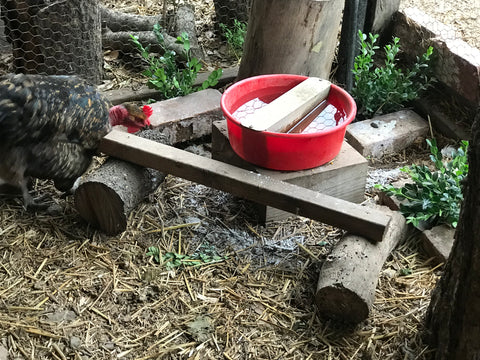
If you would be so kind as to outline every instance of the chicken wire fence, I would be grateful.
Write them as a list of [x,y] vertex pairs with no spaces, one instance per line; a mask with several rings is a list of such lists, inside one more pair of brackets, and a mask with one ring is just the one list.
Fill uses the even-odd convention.
[[[91,59],[96,56],[83,50],[91,47],[92,41],[97,41],[101,43],[100,39],[85,35],[87,28],[83,32],[81,24],[76,24],[77,20],[85,16],[84,11],[86,5],[57,10],[59,6],[54,6],[52,1],[45,1],[39,2],[2,0],[0,8],[0,73],[15,72],[43,73],[47,74],[60,73],[72,73],[73,69],[82,69],[81,73],[88,73],[91,69],[93,60],[103,64],[102,59]],[[478,45],[470,40],[468,44],[462,41],[462,33],[453,26],[444,24],[428,14],[415,14],[415,19],[421,19],[428,29],[441,37],[453,51],[459,52],[468,59],[478,62]],[[248,13],[252,0],[212,0],[214,13],[210,15],[216,25],[216,33],[220,35],[218,24],[222,23],[229,27],[233,27],[234,19],[244,22],[248,22]],[[155,2],[160,4],[159,11],[162,18],[167,16],[165,3],[177,3],[177,0],[165,0]],[[472,13],[480,16],[480,2],[474,1],[472,5]],[[132,12],[132,3],[125,2],[129,12]],[[119,2],[116,9],[121,11],[123,2]],[[140,3],[149,4],[147,0],[134,5],[141,7]],[[193,6],[197,5],[195,0],[189,0]],[[73,25],[78,31],[70,31]],[[107,44],[112,51],[112,44]],[[54,2],[56,4],[69,2]]]
[[93,58],[91,52],[85,50],[97,46],[93,43],[96,39],[91,37],[86,25],[78,19],[85,19],[85,10],[80,7],[63,6],[67,2],[58,2],[54,6],[47,1],[42,2],[24,1],[0,1],[0,71],[5,72],[52,74],[72,74],[73,64],[84,73],[91,71],[92,61],[101,62],[101,57]]

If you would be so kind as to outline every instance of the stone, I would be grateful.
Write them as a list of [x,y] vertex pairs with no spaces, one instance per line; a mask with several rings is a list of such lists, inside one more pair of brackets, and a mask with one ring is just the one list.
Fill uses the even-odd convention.
[[432,228],[432,229],[423,231],[421,238],[422,242],[422,246],[426,252],[429,256],[433,257],[437,264],[445,263],[449,256],[454,242],[455,229],[449,226],[445,225],[440,225]]
[[75,312],[70,310],[58,310],[55,312],[47,315],[47,320],[51,322],[56,322],[71,321],[76,320],[77,316]]
[[348,125],[345,136],[349,143],[361,154],[366,157],[370,157],[379,158],[387,154],[399,152],[415,142],[417,139],[426,137],[429,129],[428,123],[420,116],[412,110],[402,110],[397,112],[378,116],[371,119],[355,122]]
[[152,127],[167,136],[167,143],[174,144],[197,139],[210,135],[212,123],[223,118],[223,114],[220,107],[221,94],[218,90],[212,89],[207,89],[181,97],[178,97],[149,104],[153,108],[153,113],[150,119]]
[[2,345],[0,345],[0,360],[8,360],[9,358],[8,350]]
[[70,336],[70,347],[73,349],[77,349],[81,346],[82,342],[80,338],[76,336],[72,336],[71,338]]

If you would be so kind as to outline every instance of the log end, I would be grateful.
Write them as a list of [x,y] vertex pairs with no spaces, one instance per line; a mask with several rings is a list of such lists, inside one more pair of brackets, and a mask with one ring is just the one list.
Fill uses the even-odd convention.
[[81,217],[93,226],[100,229],[108,235],[115,235],[125,230],[127,225],[127,219],[124,210],[124,204],[120,197],[115,191],[104,184],[99,182],[86,182],[79,186],[75,193],[75,206]]
[[336,321],[344,323],[357,324],[365,320],[369,314],[369,307],[366,301],[359,296],[359,295],[340,284],[330,285],[332,286],[323,287],[317,291],[315,299],[318,310],[321,314]]

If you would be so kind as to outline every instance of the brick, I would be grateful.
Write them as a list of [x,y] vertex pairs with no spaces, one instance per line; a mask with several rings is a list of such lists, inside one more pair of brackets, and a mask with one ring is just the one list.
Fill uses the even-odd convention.
[[157,129],[168,137],[168,141],[173,144],[196,139],[211,134],[212,123],[223,118],[223,115],[220,106],[221,93],[217,90],[213,89],[207,89],[184,96],[157,102],[151,104],[153,113],[150,119],[153,128]]
[[394,20],[393,34],[400,38],[401,49],[411,60],[424,53],[428,45],[433,46],[436,58],[434,70],[435,78],[445,84],[474,105],[480,105],[480,50],[473,47],[462,40],[456,38],[455,29],[444,24],[415,8],[409,8],[401,12],[395,13]]
[[432,229],[423,231],[421,238],[422,242],[422,246],[426,252],[429,256],[433,257],[437,264],[444,263],[448,258],[450,254],[454,241],[455,229],[452,228],[446,225],[440,225],[432,228]]
[[[258,167],[243,160],[234,152],[229,143],[226,120],[214,122],[212,128],[212,158],[233,165],[300,186],[345,200],[357,203],[364,201],[364,197],[368,164],[367,160],[351,147],[348,143],[344,142],[340,152],[334,160],[317,168],[298,171],[274,171]],[[293,215],[284,211],[260,204],[255,204],[260,221],[266,222],[276,220],[282,220]]]
[[398,112],[380,116],[367,120],[355,122],[348,125],[346,133],[346,138],[355,149],[364,156],[378,158],[386,154],[398,152],[409,146],[419,138],[424,138],[427,134],[429,129],[428,124],[424,119],[414,112],[410,110],[403,110]]

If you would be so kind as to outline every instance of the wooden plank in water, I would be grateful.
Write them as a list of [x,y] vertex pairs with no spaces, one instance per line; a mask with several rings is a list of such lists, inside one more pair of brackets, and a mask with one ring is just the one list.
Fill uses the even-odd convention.
[[243,126],[259,131],[282,132],[296,123],[315,108],[320,103],[328,97],[331,83],[329,81],[314,77],[309,77],[262,108],[256,110],[253,114],[246,117],[241,121]]
[[390,220],[390,217],[375,209],[359,205],[263,175],[191,153],[117,130],[114,130],[104,137],[100,145],[100,150],[106,154],[146,167],[152,168],[192,181],[233,194],[237,196],[316,220],[341,228],[374,241],[381,241],[386,227]]

